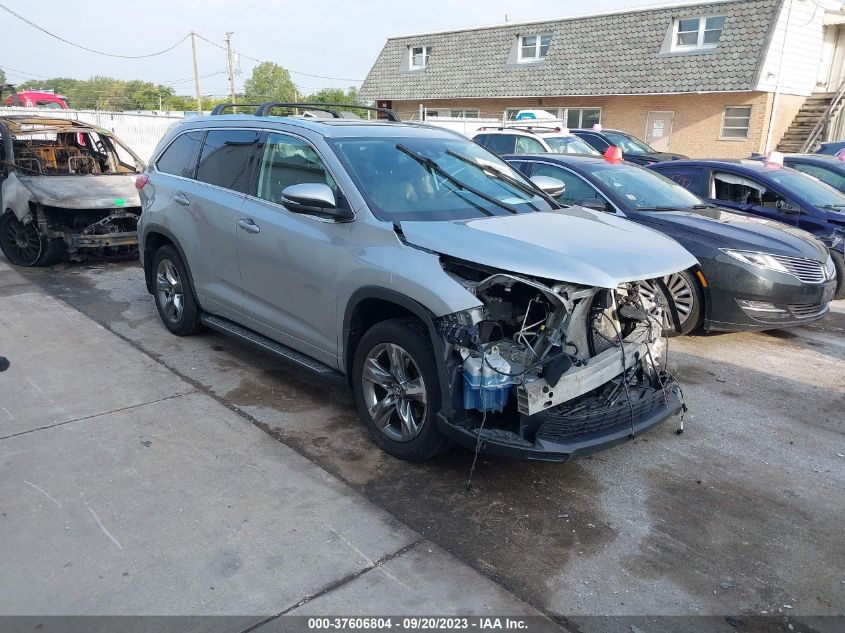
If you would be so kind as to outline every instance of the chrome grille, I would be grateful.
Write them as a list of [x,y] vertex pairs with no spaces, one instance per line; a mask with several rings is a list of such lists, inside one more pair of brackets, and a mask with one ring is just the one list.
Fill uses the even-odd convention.
[[817,316],[825,312],[828,308],[827,304],[792,304],[787,306],[788,308],[795,318],[809,318]]
[[823,264],[814,260],[778,255],[772,255],[772,258],[782,264],[787,270],[791,274],[795,276],[803,282],[808,283],[821,283],[827,280],[825,268]]

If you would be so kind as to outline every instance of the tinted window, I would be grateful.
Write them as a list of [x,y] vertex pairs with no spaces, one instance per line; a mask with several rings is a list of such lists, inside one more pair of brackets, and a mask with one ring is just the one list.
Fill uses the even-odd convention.
[[202,133],[201,131],[190,131],[179,136],[171,143],[158,160],[156,164],[159,171],[189,178],[193,177],[193,170],[196,153]]
[[702,170],[693,168],[675,168],[667,167],[666,169],[656,170],[665,177],[680,185],[686,189],[709,198],[709,193],[706,191],[705,180]]
[[595,134],[586,133],[580,136],[589,143],[593,147],[600,152],[604,152],[610,145],[601,137]]
[[[564,183],[566,188],[564,192],[555,199],[566,205],[576,205],[588,200],[600,199],[600,194],[589,184],[575,174],[564,169],[550,165],[544,164],[536,164],[532,176],[544,176],[554,178],[560,180]],[[603,198],[601,203],[604,204]]]
[[321,183],[329,185],[339,198],[339,192],[335,182],[314,149],[304,141],[294,137],[276,133],[269,133],[265,142],[258,174],[257,197],[276,203],[281,203],[283,190],[292,185],[304,183]]
[[251,155],[258,138],[258,132],[246,130],[212,130],[207,133],[203,144],[196,175],[197,180],[239,192],[245,192],[249,164]]
[[789,166],[808,175],[813,176],[841,191],[845,191],[845,175],[817,165],[800,163],[794,163]]
[[501,134],[494,134],[488,136],[486,140],[483,144],[489,150],[501,155],[514,153],[515,149],[515,135]]
[[516,153],[521,154],[545,153],[546,151],[545,147],[536,139],[530,137],[518,136],[516,142]]

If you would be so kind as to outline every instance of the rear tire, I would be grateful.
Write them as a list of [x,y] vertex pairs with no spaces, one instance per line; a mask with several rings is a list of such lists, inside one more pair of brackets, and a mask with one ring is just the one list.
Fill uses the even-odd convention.
[[834,299],[837,300],[845,299],[845,255],[836,251],[830,250],[829,252],[835,267],[837,278],[837,283],[834,295]]
[[194,295],[187,270],[176,248],[170,245],[164,245],[156,251],[152,264],[154,297],[160,318],[169,331],[178,336],[186,336],[195,334],[201,329],[199,305]]
[[434,353],[428,334],[418,321],[408,318],[385,320],[375,325],[364,334],[356,349],[352,371],[352,379],[354,398],[360,415],[376,443],[389,455],[409,461],[422,461],[446,451],[451,444],[439,431],[436,416],[440,407],[441,393]]

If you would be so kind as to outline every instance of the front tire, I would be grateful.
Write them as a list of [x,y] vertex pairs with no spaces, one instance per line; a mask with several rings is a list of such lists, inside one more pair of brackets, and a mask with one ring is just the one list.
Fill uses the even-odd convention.
[[680,322],[681,332],[676,332],[670,309],[670,303],[667,299],[663,290],[658,284],[650,282],[641,282],[641,292],[645,298],[660,305],[663,313],[663,333],[670,337],[689,334],[701,326],[703,319],[703,293],[698,282],[692,273],[688,271],[682,271],[664,277],[663,281],[670,293],[672,302],[677,309]]
[[845,255],[836,251],[830,250],[829,252],[835,267],[837,278],[837,283],[834,295],[834,299],[837,300],[845,299]]
[[162,321],[170,332],[179,336],[186,336],[194,334],[200,330],[200,310],[194,294],[186,268],[177,250],[172,245],[165,245],[157,250],[153,259],[152,269],[154,274],[154,293],[157,310]]
[[434,353],[428,334],[416,320],[403,318],[384,321],[375,325],[364,334],[355,352],[352,378],[354,398],[360,415],[376,443],[387,453],[398,458],[411,461],[422,461],[445,451],[450,443],[438,430],[436,417],[441,395]]
[[0,249],[13,265],[24,267],[32,267],[45,265],[46,255],[48,248],[48,240],[42,237],[34,221],[25,224],[18,219],[13,212],[8,211],[0,216]]

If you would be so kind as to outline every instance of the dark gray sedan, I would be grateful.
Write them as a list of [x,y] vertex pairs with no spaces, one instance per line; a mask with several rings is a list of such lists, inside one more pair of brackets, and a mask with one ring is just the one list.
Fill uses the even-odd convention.
[[578,205],[622,216],[671,236],[697,258],[700,266],[668,276],[664,281],[666,289],[651,287],[656,299],[665,301],[666,290],[677,309],[682,333],[686,334],[701,326],[708,330],[739,331],[790,327],[818,319],[826,313],[836,285],[835,269],[825,246],[805,231],[774,221],[728,210],[708,204],[670,180],[642,167],[622,162],[609,162],[601,158],[542,154],[506,156],[506,160],[529,177],[546,176],[561,180],[567,187],[557,200],[568,205]]

